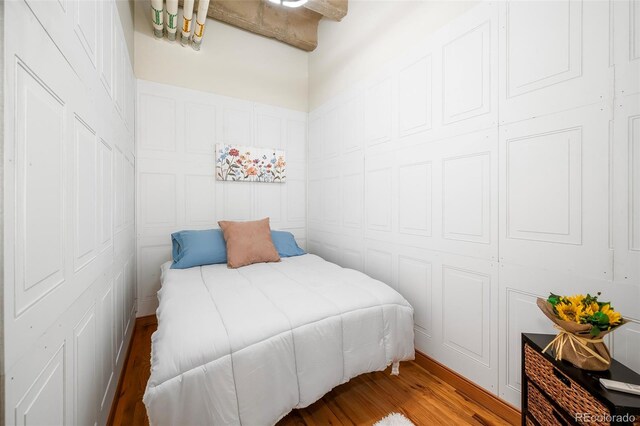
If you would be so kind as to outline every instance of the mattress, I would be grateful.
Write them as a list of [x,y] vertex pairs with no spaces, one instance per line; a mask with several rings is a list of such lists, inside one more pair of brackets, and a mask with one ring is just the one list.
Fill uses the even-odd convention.
[[310,405],[336,386],[362,373],[384,370],[390,364],[414,358],[413,310],[409,303],[391,287],[360,272],[338,266],[312,254],[284,259],[280,262],[256,264],[237,269],[229,269],[224,265],[211,265],[181,270],[169,268],[170,262],[162,266],[162,287],[158,293],[159,305],[157,312],[158,328],[152,337],[151,373],[143,398],[151,425],[273,425],[293,409]]

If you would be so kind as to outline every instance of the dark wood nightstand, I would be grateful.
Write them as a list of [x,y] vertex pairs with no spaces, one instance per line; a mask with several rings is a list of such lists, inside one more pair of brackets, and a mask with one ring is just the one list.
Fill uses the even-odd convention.
[[564,361],[556,361],[552,355],[552,348],[543,354],[542,349],[548,345],[555,336],[546,334],[526,334],[522,333],[522,425],[544,426],[551,425],[640,425],[640,396],[608,390],[601,386],[598,379],[603,378],[640,385],[640,375],[613,359],[610,370],[603,372],[592,372],[579,369]]

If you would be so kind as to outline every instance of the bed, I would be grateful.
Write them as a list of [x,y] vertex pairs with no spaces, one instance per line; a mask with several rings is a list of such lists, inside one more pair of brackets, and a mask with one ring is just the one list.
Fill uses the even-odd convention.
[[362,373],[382,370],[392,364],[396,373],[399,361],[414,360],[413,309],[403,297],[389,286],[358,271],[342,268],[315,255],[307,254],[298,257],[283,258],[281,262],[256,264],[231,270],[224,265],[210,265],[179,270],[170,268],[170,262],[162,265],[162,286],[159,292],[158,327],[152,338],[151,374],[143,398],[151,425],[273,425],[293,409],[310,405],[336,386]]

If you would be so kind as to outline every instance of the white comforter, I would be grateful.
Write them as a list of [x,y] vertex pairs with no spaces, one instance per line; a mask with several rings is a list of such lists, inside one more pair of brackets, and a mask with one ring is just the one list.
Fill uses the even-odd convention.
[[308,253],[302,256],[282,259],[279,263],[256,264],[238,269],[229,269],[224,265],[214,265],[181,270],[169,269],[169,263],[163,265],[162,287],[159,292],[158,327],[152,338],[151,375],[143,397],[151,425],[269,425],[275,423],[293,409],[310,405],[334,387],[362,373],[380,370],[395,362],[414,359],[413,309],[403,297],[390,287],[355,270],[345,269]]

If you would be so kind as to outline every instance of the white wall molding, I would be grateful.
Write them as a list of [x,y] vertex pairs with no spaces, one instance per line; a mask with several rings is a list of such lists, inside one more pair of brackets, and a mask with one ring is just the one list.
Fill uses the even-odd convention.
[[[133,212],[134,158],[133,111],[135,79],[124,44],[124,34],[113,1],[95,2],[76,1],[46,2],[28,0],[4,3],[6,80],[4,146],[4,250],[6,254],[4,276],[4,348],[5,406],[3,424],[59,423],[64,424],[105,424],[123,362],[116,358],[115,347],[127,347],[132,327],[120,334],[114,332],[125,324],[131,324],[135,297]],[[129,280],[119,294],[114,293],[114,276],[130,268]]]
[[[160,286],[160,265],[171,258],[171,233],[184,229],[203,229],[218,228],[217,220],[249,220],[270,216],[272,228],[291,231],[301,245],[305,246],[306,208],[306,138],[307,114],[299,112],[198,91],[140,80],[138,84],[137,157],[138,206],[137,219],[137,251],[140,262],[137,274],[139,298],[138,316],[154,314],[158,304],[156,294]],[[217,143],[285,149],[287,158],[287,181],[283,184],[224,182],[215,180],[215,147]]]
[[[515,405],[520,402],[520,332],[553,332],[549,322],[538,310],[534,298],[554,293],[600,292],[634,322],[612,335],[611,346],[616,357],[636,369],[640,368],[630,354],[639,351],[640,259],[636,241],[640,241],[640,172],[640,119],[639,51],[640,18],[638,0],[614,2],[573,0],[543,3],[534,1],[483,2],[424,40],[418,40],[404,57],[395,59],[309,113],[309,219],[307,233],[310,251],[337,263],[365,271],[397,288],[415,306],[416,347]],[[336,220],[317,209],[328,204],[343,215]],[[461,313],[454,319],[447,312]]]

